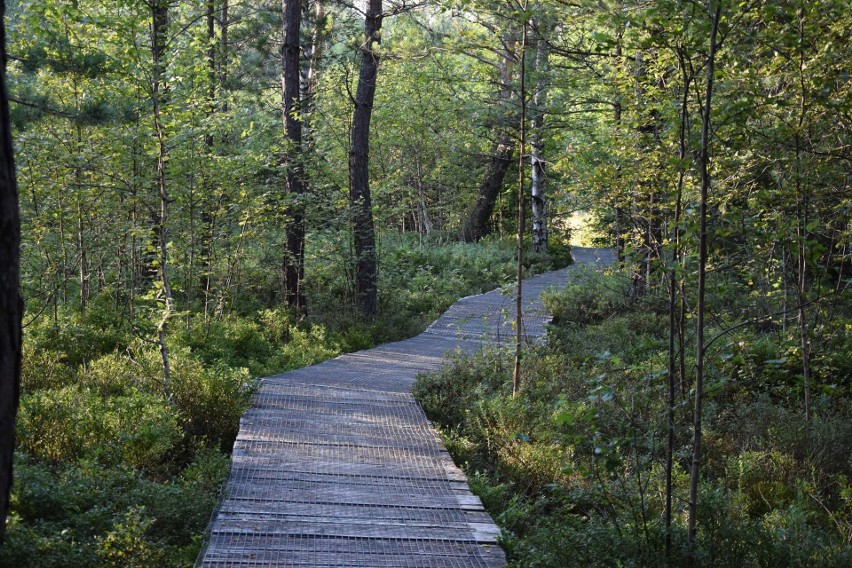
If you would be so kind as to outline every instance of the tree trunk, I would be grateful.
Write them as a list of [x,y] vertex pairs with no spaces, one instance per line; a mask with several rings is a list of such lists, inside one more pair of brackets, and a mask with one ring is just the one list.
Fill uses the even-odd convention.
[[462,239],[468,243],[480,240],[491,232],[490,221],[498,196],[503,187],[506,174],[513,162],[514,148],[514,142],[508,133],[501,132],[499,140],[493,143],[482,183],[480,184],[478,197],[476,202],[469,212],[462,230]]
[[433,229],[433,225],[429,215],[426,199],[425,186],[423,176],[422,154],[419,151],[416,156],[417,179],[416,182],[418,194],[418,218],[417,225],[419,236],[422,245],[422,234],[430,235]]
[[221,0],[221,13],[219,22],[220,36],[219,59],[217,64],[218,68],[221,109],[222,113],[227,113],[228,109],[228,98],[224,96],[228,74],[228,33],[230,21],[229,18],[229,0]]
[[[490,220],[498,197],[503,187],[506,174],[513,161],[515,141],[510,133],[501,124],[494,127],[496,138],[491,147],[482,183],[480,185],[476,201],[469,211],[461,231],[461,238],[466,242],[475,242],[491,233]],[[512,99],[511,83],[512,77],[512,54],[505,53],[500,64],[500,89],[498,93],[498,105],[504,105]]]
[[[688,103],[692,76],[688,73],[683,57],[678,54],[683,83],[680,105],[679,144],[679,161],[674,223],[672,234],[672,249],[669,273],[669,304],[668,355],[667,430],[667,441],[665,475],[666,481],[664,514],[666,559],[670,561],[672,553],[672,539],[671,528],[673,517],[673,478],[675,439],[676,386],[683,383],[685,373],[679,373],[683,367],[683,339],[681,331],[683,327],[682,309],[678,306],[678,292],[680,288],[680,277],[678,271],[681,254],[681,242],[682,233],[680,225],[682,216],[683,192],[686,172]],[[683,298],[679,305],[683,306]]]
[[542,34],[543,23],[539,22],[536,28],[536,47],[535,62],[537,79],[533,103],[534,114],[532,118],[531,155],[531,167],[532,171],[531,188],[532,219],[533,223],[532,234],[532,250],[537,253],[546,252],[548,245],[548,236],[547,225],[548,221],[545,185],[544,130],[545,107],[548,84],[547,80],[549,69],[549,46]]
[[[80,312],[81,316],[85,317],[87,304],[90,294],[89,284],[90,285],[89,263],[84,235],[84,220],[82,203],[78,194],[76,206],[77,212],[77,244],[79,251],[79,260],[80,264],[79,269],[80,289],[79,293],[80,305]],[[82,186],[78,183],[77,190],[80,191]]]
[[[525,167],[524,157],[526,142],[526,71],[527,23],[523,22],[523,27],[520,54],[520,92],[521,112],[519,130],[519,141],[520,147],[518,163],[518,217],[517,240],[517,265],[516,284],[515,353],[513,375],[513,396],[517,396],[520,391],[521,383],[520,368],[522,353],[523,327],[522,313],[523,295],[522,291],[523,277],[523,261],[526,212],[525,207]],[[527,2],[524,2],[523,9],[527,9]]]
[[[213,263],[213,239],[215,222],[212,210],[214,201],[213,197],[214,189],[213,183],[208,174],[204,174],[202,188],[203,194],[201,198],[201,241],[200,262],[202,266],[201,272],[200,291],[204,298],[205,314],[207,314],[212,283]],[[207,116],[210,120],[216,112],[216,90],[218,79],[216,51],[217,53],[215,22],[216,0],[207,0],[207,39],[208,43],[206,55],[208,68]],[[205,145],[208,159],[213,157],[215,143],[212,124],[209,124],[205,137]]]
[[[617,256],[619,265],[623,265],[625,258],[625,253],[626,243],[625,239],[626,225],[624,209],[621,205],[621,197],[617,195],[615,209],[615,237]],[[613,106],[614,114],[614,120],[616,131],[620,131],[622,120],[623,107],[621,98],[621,94],[617,86],[617,81],[613,81],[614,89],[614,102]],[[616,65],[620,67],[622,64],[624,26],[619,23],[616,27],[616,42],[615,49]],[[621,190],[621,166],[619,162],[616,165],[616,187]],[[620,12],[622,5],[621,1],[616,1],[616,11]]]
[[5,46],[5,2],[0,0],[0,545],[4,539],[10,492],[13,479],[13,456],[15,444],[15,425],[20,393],[21,345],[22,336],[21,324],[23,304],[20,294],[20,222],[12,139],[5,76],[7,56]]
[[804,4],[798,11],[799,51],[798,74],[800,93],[798,122],[794,139],[795,145],[795,175],[797,222],[797,255],[798,259],[797,270],[797,287],[800,345],[802,358],[803,398],[806,425],[809,436],[811,428],[810,375],[810,342],[808,329],[806,304],[807,296],[807,249],[809,214],[809,199],[802,181],[803,174],[802,161],[802,133],[807,110],[806,99],[806,89],[804,77],[805,64],[804,53],[805,40],[804,35]]
[[350,202],[355,251],[355,287],[357,308],[362,315],[369,318],[377,313],[377,264],[374,227],[369,184],[369,131],[380,57],[373,49],[374,44],[380,42],[379,34],[383,17],[381,0],[368,0],[368,7],[365,18],[365,37],[361,47],[361,64],[354,106],[349,156],[349,170]]
[[705,349],[704,334],[706,273],[708,258],[708,238],[707,234],[708,196],[711,182],[710,171],[710,131],[711,111],[717,44],[717,34],[721,11],[721,0],[716,0],[715,8],[711,0],[708,7],[711,20],[710,42],[707,63],[707,80],[702,120],[700,161],[701,179],[699,221],[699,247],[698,288],[696,314],[696,363],[695,400],[693,426],[693,443],[688,512],[688,544],[690,552],[690,561],[694,562],[697,531],[697,506],[700,471],[702,431],[703,390]]
[[168,323],[174,312],[174,302],[169,277],[167,241],[167,230],[169,198],[167,190],[167,162],[166,135],[161,113],[164,100],[166,95],[163,77],[165,68],[164,58],[167,41],[168,13],[168,0],[159,0],[151,5],[152,15],[152,49],[153,77],[152,94],[154,127],[157,145],[156,181],[160,207],[156,227],[158,243],[158,258],[161,289],[164,306],[161,319],[157,327],[158,342],[163,366],[163,383],[166,394],[170,397],[170,366],[169,355],[166,339]]
[[304,308],[305,302],[301,284],[304,277],[304,256],[305,232],[303,196],[305,192],[302,159],[302,130],[300,102],[300,79],[301,75],[300,56],[301,0],[282,0],[284,35],[282,50],[282,74],[283,120],[287,140],[285,146],[286,192],[292,200],[288,206],[288,218],[286,230],[286,244],[284,254],[284,289],[287,306],[300,311]]
[[[633,212],[633,221],[635,232],[642,234],[641,241],[634,244],[642,256],[637,255],[637,264],[633,271],[633,289],[636,296],[644,295],[651,285],[651,274],[653,262],[659,257],[659,244],[662,240],[660,216],[656,183],[654,180],[642,180],[637,183],[641,190],[634,193]],[[655,107],[645,114],[640,116],[637,130],[641,155],[652,155],[652,148],[660,146],[660,113]],[[648,63],[642,50],[635,53],[635,95],[637,111],[641,113],[642,102],[648,100]]]
[[311,116],[315,107],[315,101],[318,84],[318,68],[324,45],[326,34],[326,11],[322,0],[314,0],[314,11],[312,16],[307,8],[309,4],[305,5],[305,15],[303,19],[306,24],[310,21],[312,28],[311,43],[304,48],[304,60],[302,65],[300,86],[301,92],[301,106],[302,138],[303,150],[311,148],[312,139]]

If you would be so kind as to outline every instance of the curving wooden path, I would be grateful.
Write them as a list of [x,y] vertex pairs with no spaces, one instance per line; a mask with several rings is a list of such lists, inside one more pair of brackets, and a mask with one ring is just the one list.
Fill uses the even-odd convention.
[[[499,531],[470,489],[410,392],[417,374],[440,368],[448,351],[475,352],[485,344],[513,341],[514,299],[494,291],[459,300],[421,335],[264,379],[241,423],[232,458],[232,468],[222,502],[209,527],[207,542],[197,564],[203,568],[262,567],[494,567],[505,566],[505,557],[497,542]],[[537,298],[544,289],[563,285],[572,267],[530,278],[524,282],[524,330],[529,339],[542,337],[548,317]],[[605,250],[573,248],[576,264],[611,262],[611,253]]]

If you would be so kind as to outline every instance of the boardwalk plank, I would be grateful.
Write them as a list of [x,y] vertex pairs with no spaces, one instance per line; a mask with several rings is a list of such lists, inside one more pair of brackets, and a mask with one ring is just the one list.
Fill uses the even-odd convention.
[[[319,364],[264,379],[243,419],[234,449],[230,477],[198,563],[203,568],[311,567],[428,568],[495,568],[505,566],[505,554],[496,544],[500,534],[477,497],[470,492],[464,474],[453,462],[410,392],[418,373],[438,369],[451,353],[473,353],[488,344],[497,345],[514,341],[513,298],[496,291],[460,299],[420,336],[339,357]],[[534,277],[524,282],[524,334],[531,341],[543,336],[548,318],[538,298],[543,289],[564,285],[571,268]],[[610,252],[575,248],[577,263],[610,262]]]

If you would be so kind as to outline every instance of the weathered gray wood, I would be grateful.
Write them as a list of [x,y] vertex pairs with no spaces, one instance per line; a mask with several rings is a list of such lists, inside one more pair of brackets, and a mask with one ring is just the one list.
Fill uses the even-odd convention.
[[[232,470],[219,509],[211,523],[199,563],[203,568],[301,566],[324,567],[504,567],[506,558],[497,543],[500,532],[470,490],[463,473],[453,462],[410,392],[418,373],[439,369],[449,352],[473,353],[486,345],[512,341],[514,321],[511,298],[495,291],[461,299],[418,337],[381,346],[264,379],[250,409],[244,414],[232,457]],[[525,281],[524,332],[530,341],[543,336],[548,317],[539,301],[539,294],[547,288],[564,285],[571,268],[534,277]],[[612,262],[609,251],[574,249],[577,263]]]

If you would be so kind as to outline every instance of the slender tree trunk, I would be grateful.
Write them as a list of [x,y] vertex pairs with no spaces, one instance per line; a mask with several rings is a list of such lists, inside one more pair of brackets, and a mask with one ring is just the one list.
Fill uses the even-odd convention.
[[[503,187],[506,174],[513,161],[515,142],[510,132],[503,125],[497,125],[495,129],[496,138],[491,147],[486,166],[484,176],[479,188],[477,199],[469,211],[462,226],[461,237],[465,242],[475,242],[491,233],[490,220],[498,197]],[[512,79],[512,55],[507,53],[502,56],[500,67],[500,89],[498,93],[498,105],[506,106],[512,97],[511,83]]]
[[132,164],[132,183],[130,200],[131,200],[129,216],[130,223],[129,250],[128,283],[128,318],[131,329],[135,330],[136,323],[135,316],[135,305],[138,267],[137,242],[136,236],[137,232],[138,214],[137,210],[138,202],[137,194],[138,166],[135,143],[132,152],[133,159]]
[[62,304],[67,306],[68,300],[68,267],[69,263],[68,258],[68,252],[65,234],[65,205],[62,192],[60,193],[59,202],[58,222],[59,226],[59,238],[62,261]]
[[283,120],[287,140],[285,145],[286,191],[292,201],[288,207],[288,220],[286,230],[286,244],[284,254],[284,289],[287,306],[300,311],[305,307],[305,301],[301,284],[304,277],[304,253],[305,237],[304,208],[303,197],[305,193],[305,186],[303,176],[302,143],[302,130],[300,102],[301,91],[300,86],[301,69],[300,62],[300,38],[302,6],[300,0],[282,0],[284,35],[282,50],[282,78]]
[[[621,199],[620,192],[616,192],[616,203],[614,208],[615,218],[615,237],[617,256],[619,265],[623,265],[625,258],[625,253],[626,243],[625,238],[626,224],[624,208],[621,205]],[[618,81],[612,81],[615,86],[614,107],[614,120],[616,131],[619,132],[621,127],[623,108],[620,92],[618,88]],[[616,26],[615,62],[618,67],[622,65],[624,25],[619,22]],[[621,189],[621,166],[618,162],[615,174],[617,187]],[[618,13],[622,8],[622,2],[618,0],[615,6]]]
[[[80,256],[79,260],[80,264],[79,268],[80,288],[79,294],[80,298],[80,312],[82,316],[85,316],[88,299],[90,294],[89,287],[90,283],[89,262],[84,235],[84,220],[81,200],[78,195],[76,206],[77,210],[77,245],[80,252]],[[78,184],[78,191],[80,186]]]
[[166,134],[161,114],[163,104],[166,97],[164,78],[165,62],[165,49],[167,41],[168,15],[168,0],[158,0],[151,4],[152,16],[152,47],[153,79],[152,92],[154,129],[157,143],[156,181],[160,207],[157,222],[158,258],[161,289],[164,306],[161,319],[157,327],[158,340],[163,368],[164,391],[169,397],[171,392],[170,362],[166,338],[169,321],[174,312],[174,301],[170,284],[167,243],[167,232],[169,197],[167,190],[167,161]]
[[[521,385],[520,367],[522,355],[523,325],[522,313],[523,295],[522,291],[525,224],[526,211],[525,206],[525,166],[526,128],[526,71],[527,23],[523,22],[520,56],[520,91],[521,113],[519,129],[519,143],[520,147],[518,165],[519,172],[518,183],[518,214],[517,247],[516,302],[515,335],[515,354],[513,374],[513,396],[518,396]],[[528,9],[526,0],[523,6],[523,10]]]
[[417,177],[418,205],[418,231],[420,235],[421,246],[422,244],[422,236],[424,233],[427,235],[431,234],[433,225],[429,215],[426,199],[426,194],[423,173],[422,155],[419,151],[416,156]]
[[220,106],[222,113],[228,113],[228,99],[224,95],[226,90],[228,74],[229,54],[229,35],[228,33],[230,24],[229,13],[229,0],[221,0],[221,11],[219,23],[220,36],[219,43],[218,73],[219,77],[220,101]]
[[[86,246],[84,231],[84,219],[82,207],[83,177],[81,163],[81,159],[83,139],[82,128],[78,123],[75,127],[75,151],[77,164],[74,169],[74,193],[76,197],[77,231],[76,238],[79,255],[79,274],[80,286],[79,295],[81,316],[85,316],[87,304],[90,294],[90,285],[89,262]],[[77,112],[81,112],[78,89],[75,81],[75,104]]]
[[[301,71],[301,105],[302,137],[303,151],[312,148],[313,138],[311,124],[311,119],[315,106],[316,95],[318,84],[318,69],[325,43],[327,18],[323,0],[314,0],[314,11],[312,15],[306,9],[306,16],[303,20],[312,24],[311,43],[304,49],[304,58]],[[304,6],[309,8],[309,3]]]
[[547,38],[543,37],[543,23],[539,22],[537,27],[535,62],[537,79],[536,84],[536,90],[533,97],[533,108],[531,146],[531,167],[532,171],[531,190],[532,218],[533,222],[532,237],[532,250],[538,253],[546,252],[548,245],[548,232],[547,228],[548,220],[545,184],[544,131],[545,108],[548,85],[547,81],[549,69],[549,46],[547,42]]
[[[201,249],[200,254],[201,272],[200,291],[204,298],[205,317],[207,313],[212,285],[213,263],[213,239],[215,231],[215,223],[213,210],[214,196],[214,189],[213,182],[209,173],[204,173],[202,188],[203,194],[201,198]],[[216,31],[215,26],[216,0],[207,0],[207,39],[208,43],[206,55],[208,68],[207,109],[208,120],[212,119],[217,107],[216,98],[216,90],[218,82]],[[208,158],[212,158],[215,151],[215,142],[212,123],[208,125],[208,130],[205,134],[205,144]]]
[[695,400],[693,426],[693,442],[688,513],[688,542],[691,562],[694,562],[697,531],[697,508],[701,455],[703,395],[705,352],[704,330],[705,310],[706,271],[708,259],[708,237],[707,233],[708,197],[711,182],[710,171],[710,127],[717,45],[717,34],[721,11],[721,0],[710,0],[708,10],[711,21],[710,43],[707,64],[707,80],[702,120],[700,161],[701,177],[699,220],[699,247],[698,288],[696,312],[696,361]]
[[[634,243],[642,253],[642,257],[633,271],[634,294],[643,295],[650,288],[652,263],[656,258],[659,229],[659,215],[656,205],[657,199],[654,181],[640,181],[639,186],[643,189],[634,195],[633,212],[633,220],[636,232],[642,234],[641,243]],[[641,154],[651,154],[652,145],[659,143],[658,134],[659,112],[653,108],[646,116],[640,116],[637,130]],[[648,77],[646,54],[638,50],[635,55],[635,97],[637,109],[642,109],[642,101],[648,100],[646,83]]]
[[806,88],[804,78],[805,63],[804,58],[804,1],[798,11],[799,53],[798,77],[800,85],[799,116],[794,140],[795,146],[795,177],[797,216],[797,254],[798,258],[797,275],[797,283],[799,330],[802,359],[803,394],[804,410],[807,429],[810,433],[811,423],[810,384],[810,344],[807,320],[806,300],[807,292],[807,255],[806,242],[808,238],[809,208],[809,200],[802,182],[802,133],[807,110],[806,101]]
[[673,516],[673,473],[674,463],[676,386],[683,383],[684,377],[678,373],[678,353],[682,361],[683,347],[680,332],[682,321],[677,321],[681,311],[678,305],[678,294],[680,278],[678,271],[681,253],[681,226],[683,192],[686,170],[688,104],[691,81],[692,77],[688,74],[684,60],[679,53],[679,58],[683,82],[681,101],[679,133],[679,161],[673,234],[673,247],[670,260],[669,283],[668,373],[667,416],[666,481],[664,520],[665,528],[665,550],[667,561],[671,561],[672,547],[672,539],[671,528]]
[[3,543],[13,477],[13,456],[15,444],[15,425],[20,393],[21,347],[22,336],[21,325],[23,304],[20,293],[20,220],[6,82],[5,13],[5,2],[0,0],[0,544]]
[[377,313],[377,264],[374,227],[369,182],[369,131],[376,86],[380,56],[373,48],[381,39],[379,34],[383,18],[381,0],[369,0],[365,20],[365,38],[360,48],[361,62],[358,85],[354,102],[349,158],[350,202],[355,251],[355,279],[356,305],[362,315],[369,318]]

